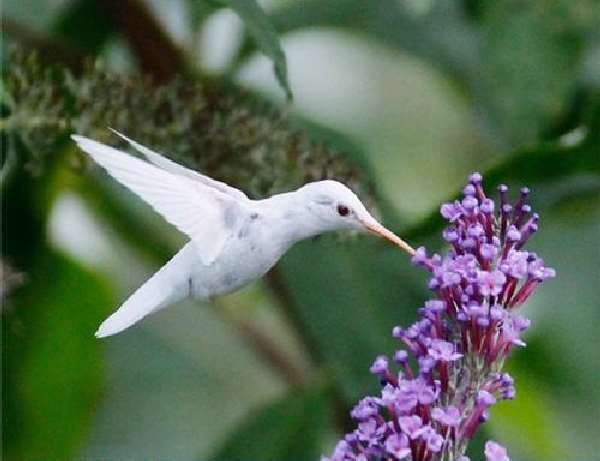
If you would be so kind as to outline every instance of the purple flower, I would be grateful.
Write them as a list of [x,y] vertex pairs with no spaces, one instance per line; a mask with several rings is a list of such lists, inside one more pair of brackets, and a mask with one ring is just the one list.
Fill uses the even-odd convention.
[[489,243],[483,243],[480,247],[480,253],[483,259],[488,260],[488,261],[493,259],[497,256],[498,252],[498,248],[495,244]]
[[[363,398],[351,411],[352,418],[357,421],[358,428],[338,444],[330,461],[377,461],[383,459],[440,461],[451,457],[458,461],[469,461],[463,452],[479,427],[490,418],[490,408],[499,400],[514,398],[515,388],[511,375],[501,373],[502,364],[515,345],[524,346],[521,337],[529,326],[529,320],[517,314],[518,309],[545,280],[556,275],[537,254],[522,249],[538,228],[539,217],[526,202],[530,191],[524,188],[514,206],[508,202],[508,187],[499,186],[500,200],[498,205],[483,191],[481,174],[474,173],[465,187],[463,200],[442,205],[440,214],[450,222],[442,236],[452,247],[444,255],[428,254],[424,247],[417,249],[412,262],[432,274],[428,285],[435,295],[418,309],[419,319],[406,329],[396,326],[391,334],[406,348],[395,351],[393,364],[384,356],[377,357],[369,370],[381,379],[381,396]],[[487,442],[485,449],[486,461],[509,461],[506,450],[494,442]]]
[[477,395],[477,400],[476,398],[477,405],[484,407],[488,407],[496,403],[496,399],[488,392],[484,390],[480,390]]
[[477,207],[478,203],[478,201],[475,197],[467,195],[464,199],[463,199],[461,203],[464,209],[469,212],[473,210]]
[[483,226],[479,223],[477,221],[477,223],[469,225],[467,229],[467,235],[471,237],[476,238],[477,240],[484,234],[484,230]]
[[445,409],[438,407],[433,409],[431,413],[433,419],[437,421],[441,424],[445,426],[454,427],[458,427],[461,421],[461,416],[460,412],[458,408],[452,405],[450,405]]
[[409,437],[413,440],[419,438],[422,432],[420,431],[423,426],[421,417],[415,415],[410,416],[398,417],[399,424],[403,432]]
[[403,434],[392,433],[392,434],[388,436],[385,442],[385,449],[387,453],[393,456],[399,460],[405,459],[411,453],[407,436]]
[[466,279],[471,279],[475,277],[477,270],[478,266],[478,262],[476,256],[471,254],[466,254],[464,255],[456,255],[450,260],[446,261],[446,267],[450,270],[456,272]]
[[452,227],[447,227],[443,232],[443,237],[446,242],[451,243],[457,242],[459,239],[459,234],[456,229]]
[[438,361],[448,362],[456,360],[463,356],[462,354],[456,353],[454,344],[443,340],[435,339],[432,343],[429,349],[429,355],[434,359]]
[[[390,384],[386,384],[381,392],[381,403],[385,406],[396,405],[401,398],[401,392],[399,388]],[[416,398],[414,404],[407,409],[413,409],[416,404]]]
[[374,374],[381,375],[382,375],[388,372],[388,361],[387,357],[383,356],[378,356],[373,363],[370,369],[370,372]]
[[529,264],[528,263],[528,252],[513,250],[511,249],[506,259],[501,263],[500,268],[503,272],[511,276],[516,278],[521,279],[527,276]]
[[436,453],[440,451],[444,443],[444,439],[441,435],[436,433],[432,428],[428,433],[425,439],[427,443],[427,447],[429,451]]
[[506,448],[503,447],[497,443],[493,441],[486,441],[484,452],[486,457],[486,461],[510,461],[509,457],[508,457]]
[[459,203],[457,202],[451,204],[448,203],[441,206],[440,211],[441,215],[446,219],[451,222],[455,221],[460,217],[462,213],[462,209]]
[[424,306],[426,310],[437,313],[443,312],[446,308],[446,304],[444,301],[440,300],[430,300],[426,302]]
[[415,408],[419,402],[418,395],[407,385],[405,380],[400,380],[397,386],[390,384],[386,384],[382,390],[381,395],[381,403],[385,406],[390,407],[390,406],[394,407],[397,412],[402,413],[409,412]]
[[501,399],[509,400],[514,398],[515,394],[514,382],[512,378],[508,373],[501,374],[497,373],[495,378],[490,384],[489,390],[498,394],[503,398]]
[[491,307],[489,311],[489,315],[490,319],[497,321],[499,321],[503,319],[506,311],[500,307],[496,306],[492,307]]
[[530,262],[527,270],[530,275],[534,278],[541,281],[545,280],[547,278],[553,278],[556,274],[554,269],[545,267],[544,262],[541,258],[537,258]]
[[444,438],[435,431],[431,426],[432,425],[427,424],[417,429],[413,433],[414,437],[411,438],[416,439],[420,439],[426,442],[428,450],[435,452],[439,452],[444,442]]
[[463,189],[463,193],[465,196],[470,195],[475,195],[476,191],[476,188],[472,185],[474,184],[467,184]]
[[492,272],[484,271],[479,271],[477,277],[480,293],[484,296],[496,296],[501,293],[503,288],[506,281],[506,277],[501,271],[497,270]]
[[427,382],[420,378],[418,378],[413,380],[405,381],[400,385],[400,389],[402,390],[405,395],[412,395],[416,399],[418,403],[425,405],[429,405],[436,399],[437,395],[434,389]]
[[483,179],[482,175],[478,172],[474,172],[470,175],[469,176],[469,182],[473,184],[480,184]]
[[425,247],[419,247],[416,251],[412,258],[412,262],[414,265],[421,266],[425,265],[428,261],[428,260]]
[[379,411],[376,398],[371,397],[365,397],[355,406],[351,412],[351,417],[356,420],[362,421],[368,419],[377,415]]
[[525,331],[529,328],[530,324],[530,320],[522,316],[518,315],[512,317],[512,320],[514,329],[520,333]]
[[489,214],[493,213],[495,208],[495,204],[493,200],[489,199],[484,199],[482,202],[481,207],[480,207],[482,212],[485,213]]
[[507,233],[506,235],[508,240],[514,242],[519,241],[521,238],[521,234],[518,230],[514,225],[511,225],[508,229]]
[[418,362],[420,375],[424,377],[430,374],[430,373],[435,366],[436,362],[433,358],[427,355],[425,356],[421,356],[418,358]]
[[465,310],[468,315],[472,318],[476,318],[485,314],[485,307],[478,303],[474,301],[470,301]]
[[461,277],[459,273],[458,272],[448,271],[443,271],[441,275],[442,287],[446,288],[454,285],[458,285],[461,281]]
[[510,387],[506,389],[505,389],[502,394],[502,398],[506,400],[511,400],[515,398],[516,392],[515,388],[514,387]]
[[513,344],[522,347],[526,345],[520,337],[521,332],[525,331],[525,330],[529,324],[529,320],[522,317],[518,317],[507,320],[504,324],[502,330],[502,338],[505,343],[509,344]]
[[385,431],[385,426],[381,425],[375,418],[370,418],[367,420],[359,422],[357,435],[359,440],[366,442],[370,445],[376,444],[383,435]]
[[394,361],[397,363],[406,363],[408,359],[408,353],[404,350],[397,350],[394,355]]

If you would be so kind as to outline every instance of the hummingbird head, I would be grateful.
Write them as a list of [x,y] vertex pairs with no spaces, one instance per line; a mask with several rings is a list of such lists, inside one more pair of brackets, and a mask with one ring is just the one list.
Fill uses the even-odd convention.
[[381,224],[370,214],[357,196],[346,186],[339,182],[331,180],[325,180],[306,184],[300,190],[307,199],[307,205],[312,216],[316,218],[324,230],[334,230],[349,229],[372,233],[390,241],[412,255],[415,251],[400,238]]

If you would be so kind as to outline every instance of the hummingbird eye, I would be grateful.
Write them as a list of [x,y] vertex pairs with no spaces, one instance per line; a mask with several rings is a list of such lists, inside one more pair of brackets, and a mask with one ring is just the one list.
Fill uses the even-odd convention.
[[337,207],[337,211],[340,216],[344,217],[348,216],[348,215],[350,211],[349,209],[346,205],[340,204]]

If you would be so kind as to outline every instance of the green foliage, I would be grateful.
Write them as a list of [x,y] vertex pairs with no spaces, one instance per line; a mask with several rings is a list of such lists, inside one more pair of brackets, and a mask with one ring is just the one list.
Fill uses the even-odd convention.
[[274,72],[278,82],[281,87],[285,92],[288,99],[292,100],[292,92],[288,81],[286,57],[284,52],[281,46],[277,32],[273,24],[265,13],[255,0],[218,0],[223,4],[228,6],[234,10],[242,19],[250,35],[256,42],[259,48],[266,56],[272,60]]
[[517,0],[501,2],[483,2],[482,32],[484,37],[482,70],[484,79],[483,91],[487,93],[497,124],[506,137],[518,145],[533,142],[543,136],[544,130],[566,110],[566,106],[578,83],[585,43],[584,38],[586,33],[598,24],[599,17],[593,1],[572,2],[568,0],[540,0],[525,2]]
[[57,37],[67,40],[71,37],[76,36],[77,40],[76,47],[81,51],[96,53],[100,52],[105,42],[108,35],[115,32],[115,28],[111,23],[106,10],[100,3],[94,0],[79,0],[70,3],[65,11],[52,26]]
[[560,0],[524,2],[519,0],[499,2],[487,1],[469,2],[477,13],[478,22],[470,21],[461,2],[446,0],[431,2],[399,2],[388,0],[366,3],[360,0],[341,0],[325,3],[318,0],[286,2],[271,15],[279,31],[289,32],[309,27],[329,27],[365,35],[383,44],[424,60],[458,85],[478,110],[491,141],[504,147],[534,144],[569,109],[568,102],[585,80],[583,75],[584,55],[590,42],[590,36],[600,20],[600,8],[594,0],[569,1]]
[[12,308],[3,315],[4,392],[3,397],[3,450],[7,459],[34,460],[38,459],[61,460],[74,457],[88,432],[94,409],[100,396],[103,372],[103,359],[99,342],[91,335],[97,324],[107,312],[113,300],[104,284],[97,277],[60,253],[50,251],[38,255],[35,269],[28,274],[29,282],[22,287],[11,301]]
[[14,52],[10,64],[11,71],[5,76],[4,86],[12,101],[12,113],[2,123],[12,131],[16,132],[35,156],[30,166],[40,169],[45,157],[52,154],[71,132],[80,133],[106,141],[116,141],[106,127],[111,127],[146,145],[198,170],[239,187],[256,198],[297,187],[306,182],[327,178],[336,178],[352,186],[368,200],[370,189],[367,180],[358,167],[334,150],[319,142],[312,141],[292,124],[286,112],[258,99],[248,92],[227,84],[219,87],[179,78],[159,86],[153,85],[150,78],[142,76],[125,76],[104,71],[99,65],[89,66],[82,76],[76,77],[66,69],[58,67],[44,68],[36,55]]
[[286,459],[301,461],[319,459],[324,436],[330,429],[330,423],[332,414],[331,401],[327,393],[320,389],[310,389],[305,391],[285,395],[281,400],[265,406],[255,413],[247,418],[237,430],[234,437],[230,438],[212,459],[227,461],[240,461],[252,459],[258,459],[266,461],[274,461]]
[[[542,144],[535,148],[519,150],[507,156],[503,161],[489,169],[486,173],[486,183],[493,187],[503,183],[537,185],[535,184],[557,185],[573,177],[584,176],[600,179],[600,156],[598,156],[598,147],[600,142],[598,121],[591,116],[584,126],[585,137],[575,145],[567,146],[558,142]],[[412,228],[407,229],[401,233],[410,238],[433,236],[443,228],[443,220],[438,211],[434,210],[427,218]],[[562,190],[558,188],[550,193],[553,200],[559,200]],[[568,188],[563,192],[570,195],[575,192],[572,188]],[[585,182],[580,186],[586,188],[590,186]]]
[[[375,197],[372,186],[391,161],[417,161],[406,146],[398,145],[398,159],[383,159],[345,134],[299,117],[235,85],[235,73],[256,50],[271,58],[279,84],[290,95],[285,56],[276,32],[288,34],[320,28],[360,37],[375,51],[424,63],[418,70],[452,83],[445,91],[456,91],[476,121],[468,132],[491,155],[483,166],[461,154],[465,139],[442,140],[452,146],[438,156],[455,155],[458,163],[482,171],[489,189],[501,182],[532,185],[544,226],[531,242],[560,276],[539,291],[531,311],[537,329],[524,339],[531,344],[509,365],[517,380],[517,400],[499,406],[485,435],[503,438],[517,459],[535,461],[593,457],[598,451],[594,417],[600,402],[596,384],[598,301],[596,283],[600,173],[600,89],[594,71],[598,65],[598,4],[593,1],[410,1],[316,0],[275,2],[267,14],[253,1],[188,1],[194,12],[188,26],[198,33],[211,13],[227,5],[245,21],[245,39],[225,75],[208,78],[194,72],[194,55],[180,42],[186,66],[170,69],[171,81],[140,57],[139,37],[152,36],[151,52],[167,62],[181,62],[167,54],[178,47],[155,40],[166,35],[159,24],[139,22],[143,14],[120,18],[113,2],[76,0],[55,15],[51,26],[34,37],[8,28],[8,39],[43,50],[40,60],[29,54],[11,55],[2,72],[2,147],[9,161],[3,162],[3,265],[23,276],[3,305],[3,450],[7,459],[70,459],[82,456],[105,458],[216,456],[220,459],[315,459],[329,448],[330,440],[349,423],[347,411],[356,399],[378,387],[367,368],[376,355],[393,351],[391,327],[410,322],[425,297],[425,280],[397,250],[381,242],[363,238],[346,244],[327,238],[302,243],[288,253],[267,280],[273,306],[256,305],[247,315],[252,321],[274,308],[286,314],[282,335],[297,340],[308,359],[305,387],[296,390],[278,378],[278,368],[240,338],[238,330],[205,306],[175,308],[102,346],[90,334],[115,304],[101,277],[49,245],[47,231],[56,195],[67,189],[82,199],[120,246],[149,257],[148,274],[173,252],[171,236],[151,222],[131,197],[84,173],[76,188],[60,171],[81,171],[81,157],[68,147],[68,133],[79,132],[113,144],[118,141],[105,129],[110,126],[180,162],[239,187],[256,198],[295,187],[306,181],[330,177],[342,180],[383,210],[383,220],[414,245],[441,246],[439,209],[422,210],[422,219],[412,223],[393,206],[404,197]],[[121,75],[97,63],[110,60],[110,51],[121,44],[145,70]],[[388,102],[388,95],[405,91],[401,80],[392,79],[368,102],[377,107]],[[445,174],[432,163],[418,193],[440,195],[435,180]],[[437,136],[435,126],[422,126],[417,136]],[[479,459],[484,438],[477,438],[471,457]],[[372,116],[372,107],[351,114],[358,120]],[[142,262],[124,260],[118,262],[132,271]],[[274,325],[257,322],[267,338]],[[92,56],[86,66],[74,48]],[[322,74],[323,89],[332,76]],[[385,74],[385,65],[371,71]]]
[[[324,2],[317,0],[306,0],[301,2],[285,2],[272,13],[272,19],[280,32],[288,32],[311,27],[326,27],[346,30],[352,33],[363,34],[376,40],[386,47],[392,47],[423,59],[442,70],[462,85],[469,86],[472,82],[470,73],[478,63],[476,29],[466,21],[459,2],[445,0],[433,2],[421,2],[424,8],[420,12],[418,2],[399,2],[392,0],[382,0],[375,2],[366,2],[359,0],[339,0],[331,2]],[[439,32],[442,26],[453,39],[448,41],[448,35]]]

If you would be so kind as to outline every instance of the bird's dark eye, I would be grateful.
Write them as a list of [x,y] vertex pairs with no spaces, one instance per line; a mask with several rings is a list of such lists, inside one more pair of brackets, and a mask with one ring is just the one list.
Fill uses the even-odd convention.
[[337,206],[337,211],[340,216],[344,217],[348,216],[348,215],[350,211],[348,207],[342,204],[341,204]]

